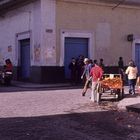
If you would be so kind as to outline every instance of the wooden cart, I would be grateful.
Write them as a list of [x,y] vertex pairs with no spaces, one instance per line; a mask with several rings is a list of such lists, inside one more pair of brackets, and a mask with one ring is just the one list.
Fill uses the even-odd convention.
[[97,86],[95,90],[96,94],[97,102],[100,102],[101,100],[101,98],[102,94],[107,92],[108,94],[110,91],[110,95],[115,95],[116,99],[120,100],[121,99],[122,99],[124,95],[124,91],[123,82],[120,74],[104,74],[102,80],[98,82],[100,83],[97,84]]

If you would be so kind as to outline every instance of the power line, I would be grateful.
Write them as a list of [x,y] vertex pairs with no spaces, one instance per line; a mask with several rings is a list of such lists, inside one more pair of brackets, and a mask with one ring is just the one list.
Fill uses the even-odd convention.
[[112,8],[112,10],[113,10],[123,3],[125,2],[125,0],[121,0],[123,1],[120,1],[117,5]]

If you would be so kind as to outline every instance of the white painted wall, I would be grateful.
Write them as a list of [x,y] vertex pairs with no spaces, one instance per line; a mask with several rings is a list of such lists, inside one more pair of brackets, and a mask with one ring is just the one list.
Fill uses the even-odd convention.
[[40,0],[36,2],[35,2],[33,6],[33,13],[32,18],[33,16],[32,23],[33,21],[32,36],[32,47],[33,45],[32,49],[33,47],[32,52],[32,57],[31,55],[32,59],[32,65],[40,66],[41,64],[41,60],[42,62],[41,58],[42,54],[41,53],[41,25],[42,27],[41,18],[41,5]]
[[42,51],[41,49],[42,53],[41,51],[42,57],[42,65],[55,66],[56,64],[56,18],[55,20],[56,12],[56,0],[41,0],[41,21],[42,25],[41,30],[41,45]]
[[[19,65],[18,64],[18,57],[19,59],[18,50],[18,46],[17,40],[22,37],[21,36],[21,34],[23,38],[23,33],[30,30],[31,32],[31,65],[35,65],[36,63],[34,60],[35,60],[34,49],[35,44],[40,44],[40,33],[41,28],[40,15],[40,1],[39,1],[32,3],[21,8],[16,9],[12,11],[10,11],[3,17],[5,18],[0,18],[0,59],[0,65],[3,65],[6,58],[10,58],[15,66]],[[9,52],[8,53],[8,48],[10,48]],[[36,62],[38,63],[36,64],[40,64],[40,62]],[[15,35],[18,34],[18,37]]]

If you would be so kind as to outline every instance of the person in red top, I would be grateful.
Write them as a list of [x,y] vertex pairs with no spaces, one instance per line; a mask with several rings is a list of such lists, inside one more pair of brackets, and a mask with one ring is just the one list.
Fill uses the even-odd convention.
[[5,72],[12,72],[13,68],[13,67],[12,63],[10,59],[6,59],[5,61],[6,65],[4,66],[5,68]]
[[93,62],[95,63],[93,68],[91,69],[90,74],[90,75],[92,79],[92,88],[91,97],[91,101],[96,102],[97,100],[96,93],[94,92],[98,82],[102,77],[103,73],[103,71],[101,67],[96,64],[98,63]]

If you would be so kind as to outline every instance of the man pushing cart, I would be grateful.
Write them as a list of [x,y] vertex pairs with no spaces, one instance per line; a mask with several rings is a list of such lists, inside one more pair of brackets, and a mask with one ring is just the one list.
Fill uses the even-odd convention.
[[103,94],[104,93],[111,93],[108,95],[114,95],[118,100],[122,99],[124,95],[124,91],[123,82],[121,76],[121,74],[103,74],[102,79],[99,81],[98,82],[94,92],[96,93],[97,99],[96,101],[99,103],[101,99],[101,97]]

